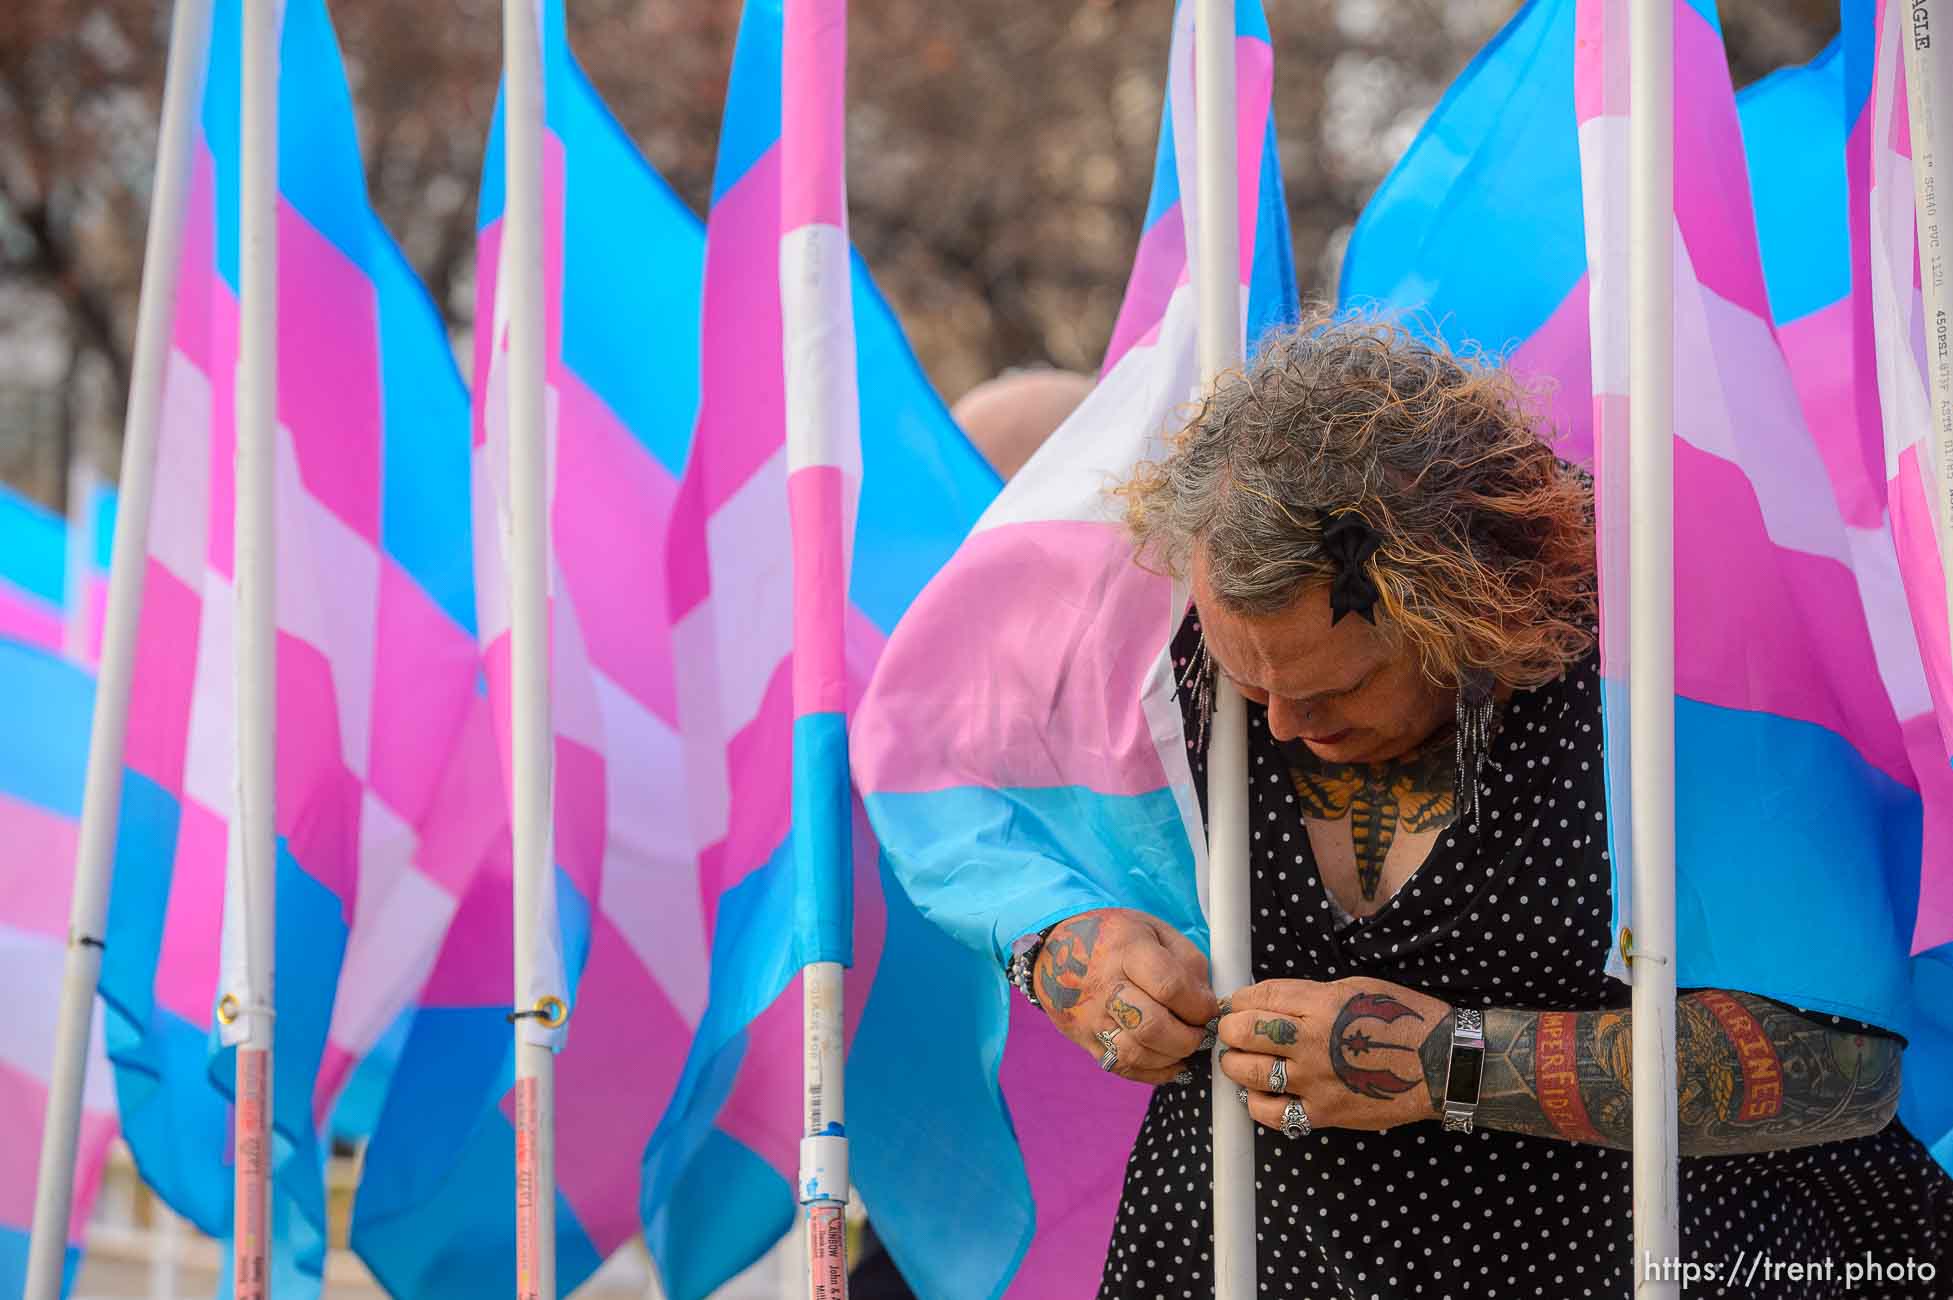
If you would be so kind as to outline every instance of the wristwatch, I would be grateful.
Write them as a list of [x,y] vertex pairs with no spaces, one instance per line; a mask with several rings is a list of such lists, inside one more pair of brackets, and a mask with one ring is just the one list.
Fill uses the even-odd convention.
[[1034,976],[1036,963],[1045,940],[1060,923],[1054,923],[1038,931],[1018,937],[1012,944],[1005,970],[1007,980],[1018,989],[1034,1007],[1041,1007],[1035,992]]
[[1449,1132],[1470,1133],[1473,1129],[1473,1118],[1479,1098],[1484,1050],[1483,1011],[1460,1007],[1454,1009],[1451,1052],[1443,1105],[1443,1129]]

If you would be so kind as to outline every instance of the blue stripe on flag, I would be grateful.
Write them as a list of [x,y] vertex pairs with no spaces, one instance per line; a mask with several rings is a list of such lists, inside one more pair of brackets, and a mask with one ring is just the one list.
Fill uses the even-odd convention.
[[863,478],[854,541],[855,564],[850,579],[850,601],[886,635],[924,587],[945,564],[1002,485],[995,472],[957,427],[923,372],[890,307],[875,286],[862,259],[855,254],[852,264]]
[[98,571],[106,575],[111,567],[114,529],[119,499],[116,489],[97,486],[91,506],[90,514],[93,531],[93,563]]
[[[1421,330],[1430,324],[1448,336],[1468,321],[1475,341],[1496,352],[1530,337],[1554,312],[1587,269],[1573,87],[1574,4],[1564,0],[1534,0],[1503,28],[1455,81],[1356,222],[1342,268],[1339,301],[1346,306],[1409,309],[1420,313],[1407,322]],[[1514,264],[1530,268],[1524,278],[1511,276]]]
[[1782,69],[1742,90],[1737,98],[1771,313],[1778,324],[1788,323],[1847,298],[1851,289],[1852,263],[1844,152],[1847,124],[1844,118],[1847,62],[1840,37],[1809,64]]
[[792,763],[792,838],[795,875],[794,908],[797,965],[831,961],[851,966],[853,959],[852,785],[849,771],[847,720],[842,712],[803,715],[794,721]]
[[[278,163],[280,195],[326,239],[357,263],[378,224],[366,204],[363,166],[353,128],[353,109],[336,38],[322,0],[291,0],[286,4],[280,54]],[[242,0],[219,0],[213,7],[201,121],[214,164],[215,268],[235,293],[239,288],[238,233]]]
[[0,484],[0,578],[59,607],[65,599],[66,529],[63,518],[5,484]]
[[652,1232],[666,1242],[684,1242],[684,1249],[659,1251],[663,1292],[671,1300],[703,1300],[765,1253],[784,1234],[794,1215],[792,1189],[773,1168],[746,1146],[715,1128],[706,1134],[696,1153],[648,1221]]
[[714,206],[779,141],[781,113],[780,70],[783,17],[780,0],[746,0],[736,41],[726,111],[722,125],[710,203]]
[[[853,1175],[905,1279],[922,1296],[995,1294],[1014,1273],[1032,1241],[1035,1219],[1031,1188],[996,1076],[1007,1032],[1007,989],[994,964],[926,919],[914,906],[884,854],[880,868],[887,918],[879,969],[849,1055],[847,1085]],[[984,1219],[985,1231],[944,1231],[943,1206],[968,1207]],[[931,1023],[955,1024],[956,1034],[917,1034],[916,1026]],[[914,1104],[917,1078],[929,1079],[929,1105]],[[940,1125],[943,1115],[956,1115],[953,1135]]]
[[92,676],[50,652],[12,641],[0,640],[0,680],[7,683],[8,702],[4,743],[0,743],[0,794],[70,818],[79,818],[90,738],[94,684]]
[[[30,1246],[30,1234],[28,1230],[0,1224],[0,1295],[25,1295]],[[64,1298],[71,1294],[81,1255],[81,1248],[70,1244],[65,1251],[63,1281],[60,1293]]]
[[[1013,939],[1063,917],[1102,907],[1128,907],[1145,911],[1173,925],[1204,949],[1208,931],[1199,906],[1192,854],[1175,797],[1165,788],[1132,797],[1105,795],[1077,786],[995,790],[971,786],[925,793],[878,793],[867,798],[877,832],[888,851],[906,863],[907,888],[927,898],[922,910],[929,920],[978,953],[989,952],[1001,963]],[[1022,860],[1023,865],[1007,878],[977,868],[996,859],[1001,850]]]
[[1676,791],[1678,983],[1685,987],[1736,987],[1804,1007],[1903,1030],[1911,1016],[1906,932],[1920,859],[1921,815],[1918,795],[1867,764],[1850,744],[1823,726],[1676,699]]
[[[512,1040],[503,1008],[422,1010],[399,1079],[414,1092],[402,1105],[391,1100],[375,1148],[403,1145],[386,1141],[390,1125],[413,1132],[415,1146],[426,1140],[424,1126],[437,1131],[434,1144],[451,1143],[441,1160],[394,1161],[389,1167],[363,1169],[352,1245],[389,1293],[424,1300],[465,1300],[516,1293],[513,1199],[514,1130],[498,1105],[455,1096],[452,1084],[457,1079],[497,1078],[497,1098],[512,1084]],[[558,1284],[566,1295],[599,1268],[603,1258],[560,1190],[556,1198]],[[491,1051],[505,1060],[500,1072],[457,1069],[462,1062],[481,1064]]]

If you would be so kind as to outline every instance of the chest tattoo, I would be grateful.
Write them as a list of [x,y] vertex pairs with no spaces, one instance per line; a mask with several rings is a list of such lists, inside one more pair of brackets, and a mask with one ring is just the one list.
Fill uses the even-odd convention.
[[1376,899],[1386,858],[1400,828],[1414,833],[1440,829],[1456,818],[1455,762],[1448,730],[1405,758],[1377,764],[1325,763],[1302,745],[1283,746],[1290,763],[1292,781],[1306,817],[1329,821],[1349,821],[1360,890],[1367,901]]

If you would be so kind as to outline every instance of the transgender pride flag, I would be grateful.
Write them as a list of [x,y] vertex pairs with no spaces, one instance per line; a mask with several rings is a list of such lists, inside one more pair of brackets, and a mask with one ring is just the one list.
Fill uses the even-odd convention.
[[[566,1294],[639,1231],[639,1160],[674,1088],[708,995],[706,935],[692,869],[665,589],[664,540],[697,404],[699,283],[703,245],[697,221],[646,164],[585,79],[567,43],[562,4],[543,11],[545,376],[548,418],[557,952],[573,1004],[556,1056],[557,1281]],[[504,197],[503,126],[499,110],[489,138],[479,209],[471,494],[485,689],[466,761],[450,770],[451,832],[481,862],[420,997],[364,1164],[352,1244],[393,1293],[421,1297],[514,1294],[513,1048],[509,1022],[513,933],[508,799],[509,607],[503,532],[507,497],[506,308],[498,292]]]
[[[1181,180],[1194,176],[1192,5],[1176,15],[1156,173],[1141,242],[1099,386],[1004,490],[891,638],[853,729],[855,771],[888,863],[922,916],[962,943],[963,987],[932,980],[907,991],[901,1025],[863,1020],[850,1080],[858,1178],[874,1222],[920,1295],[1090,1295],[1102,1269],[1127,1153],[1150,1093],[1106,1074],[1004,986],[1001,963],[1013,938],[1083,910],[1111,906],[1143,908],[1204,943],[1204,843],[1167,650],[1188,598],[1167,579],[1139,570],[1106,490],[1143,458],[1157,457],[1196,386],[1195,297],[1187,260],[1199,214]],[[1240,276],[1249,341],[1297,309],[1270,104],[1273,52],[1259,5],[1237,7]],[[940,1140],[946,1113],[965,1131],[950,1177],[914,1193],[916,1155]],[[920,1067],[915,1050],[954,1036],[971,1061],[958,1069]],[[978,1078],[982,1091],[947,1091],[944,1081]],[[870,1120],[904,1141],[871,1141]],[[1006,1114],[1022,1149],[994,1124]]]
[[[0,718],[4,718],[8,739],[0,748],[0,845],[5,845],[5,868],[0,870],[0,987],[15,992],[0,1031],[0,1296],[24,1294],[37,1168],[59,999],[51,993],[60,986],[68,945],[69,911],[94,690],[93,677],[47,650],[0,637]],[[114,1091],[97,1016],[89,1054],[73,1208],[67,1231],[69,1280],[74,1274],[89,1213],[116,1125]]]
[[[367,204],[350,98],[323,0],[289,0],[284,9],[279,87],[277,546],[277,1033],[273,1204],[279,1294],[316,1291],[326,1228],[320,1126],[352,1068],[414,996],[475,863],[438,824],[444,775],[470,714],[477,668],[467,538],[465,407],[439,317]],[[233,462],[238,331],[239,54],[242,0],[226,0],[213,16],[168,359],[130,708],[102,988],[123,1130],[145,1179],[206,1233],[231,1231],[230,1060],[212,1035],[233,775]]]
[[80,528],[11,488],[0,483],[0,637],[55,650],[68,649],[72,658],[91,664],[98,658],[106,598],[108,563],[114,525],[115,493],[86,475],[73,489],[87,494],[75,516]]
[[[1953,1127],[1944,1007],[1953,924],[1953,845],[1946,842],[1953,778],[1937,738],[1922,658],[1883,480],[1865,472],[1871,369],[1853,340],[1865,259],[1850,250],[1865,200],[1846,196],[1864,135],[1863,6],[1848,10],[1844,51],[1757,87],[1740,115],[1712,5],[1678,2],[1676,13],[1675,277],[1677,920],[1681,987],[1734,987],[1893,1028],[1912,1040],[1901,1116],[1929,1146]],[[1344,269],[1344,301],[1411,309],[1450,338],[1509,352],[1514,370],[1558,385],[1548,406],[1569,458],[1597,463],[1612,826],[1625,828],[1625,649],[1626,229],[1625,5],[1584,0],[1533,0],[1461,75],[1359,222]],[[1631,867],[1615,839],[1617,931],[1625,924]]]

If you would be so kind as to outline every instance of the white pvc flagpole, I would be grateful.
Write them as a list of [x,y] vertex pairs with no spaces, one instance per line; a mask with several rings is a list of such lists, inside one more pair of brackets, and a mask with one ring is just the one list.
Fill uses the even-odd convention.
[[60,1297],[86,1069],[112,873],[130,684],[141,601],[149,514],[192,149],[210,26],[210,0],[178,0],[172,24],[120,473],[120,494],[77,852],[68,946],[38,1173],[26,1292],[27,1300],[56,1300]]
[[[518,1012],[535,986],[532,966],[545,937],[537,931],[555,915],[547,894],[553,883],[551,832],[552,739],[548,637],[548,469],[544,383],[543,210],[542,179],[543,84],[536,0],[504,0],[506,204],[503,227],[504,280],[497,291],[508,296],[508,387],[514,880],[514,984]],[[520,1300],[556,1300],[553,1050],[515,1021],[515,1104],[517,1135],[517,1294]]]
[[239,228],[240,346],[237,392],[235,500],[236,802],[232,829],[234,861],[242,889],[226,902],[242,902],[245,970],[243,988],[227,990],[236,1051],[234,1251],[237,1300],[259,1300],[269,1292],[270,1209],[269,1194],[272,1120],[275,888],[276,571],[278,88],[282,3],[245,4],[242,32]]
[[1632,0],[1630,23],[1629,227],[1630,595],[1630,666],[1632,821],[1632,941],[1633,1213],[1636,1300],[1679,1295],[1679,1285],[1663,1262],[1679,1258],[1677,1093],[1675,1076],[1674,721],[1673,189],[1674,185],[1673,0]]
[[[1197,150],[1197,222],[1194,277],[1198,298],[1198,351],[1203,390],[1243,360],[1236,125],[1235,10],[1233,0],[1199,0],[1195,12],[1195,79]],[[1216,680],[1208,770],[1209,816],[1210,925],[1213,985],[1223,994],[1250,983],[1247,732],[1244,700],[1225,677]],[[1256,1294],[1253,1122],[1220,1072],[1218,1046],[1213,1061],[1212,1113],[1215,1300],[1243,1300]]]
[[1927,365],[1934,435],[1927,441],[1937,477],[1936,519],[1949,613],[1953,618],[1953,326],[1949,326],[1948,259],[1953,256],[1953,236],[1944,219],[1944,199],[1937,186],[1939,132],[1953,121],[1953,105],[1947,101],[1953,85],[1953,20],[1948,20],[1948,0],[1911,0],[1906,6],[1889,5],[1885,22],[1897,27],[1904,53],[1920,271],[1927,340]]

